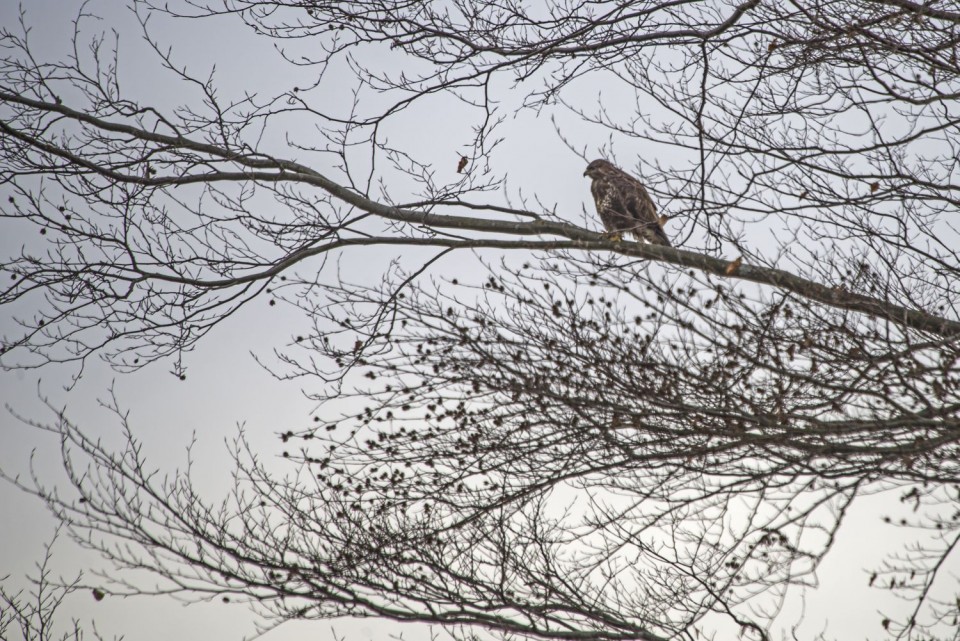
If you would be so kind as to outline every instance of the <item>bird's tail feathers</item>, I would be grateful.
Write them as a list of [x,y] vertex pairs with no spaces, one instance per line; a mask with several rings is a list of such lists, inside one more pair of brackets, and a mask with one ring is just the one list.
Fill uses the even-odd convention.
[[658,222],[653,222],[642,226],[637,232],[637,237],[653,244],[657,244],[672,247],[672,244],[661,226]]
[[665,232],[659,224],[657,224],[654,231],[654,235],[659,243],[660,244],[670,247],[672,247],[672,244],[667,236]]

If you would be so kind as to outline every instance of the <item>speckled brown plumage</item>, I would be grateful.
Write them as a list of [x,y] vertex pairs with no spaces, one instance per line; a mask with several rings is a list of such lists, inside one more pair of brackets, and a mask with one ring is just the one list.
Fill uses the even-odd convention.
[[632,234],[639,240],[667,246],[672,246],[661,225],[653,202],[644,186],[637,180],[608,161],[597,159],[589,164],[584,174],[592,179],[591,191],[596,205],[597,211],[607,231],[612,235]]

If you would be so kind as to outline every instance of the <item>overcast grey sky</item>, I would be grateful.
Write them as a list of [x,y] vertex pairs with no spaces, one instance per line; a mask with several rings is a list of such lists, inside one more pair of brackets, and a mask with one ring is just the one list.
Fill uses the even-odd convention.
[[[76,366],[48,366],[41,369],[0,372],[0,400],[18,414],[41,421],[54,418],[37,397],[44,396],[90,432],[106,439],[117,438],[117,422],[97,404],[112,387],[121,405],[130,410],[130,419],[150,461],[166,471],[184,463],[186,446],[196,434],[195,456],[212,497],[229,488],[231,467],[225,444],[243,424],[250,441],[266,455],[279,456],[282,448],[275,434],[307,424],[316,408],[304,395],[316,381],[280,382],[264,371],[251,354],[275,365],[272,349],[288,345],[304,322],[300,312],[285,306],[270,307],[264,296],[216,328],[188,357],[186,382],[170,374],[170,364],[159,362],[133,374],[118,374],[92,358],[78,383],[68,390]],[[215,64],[222,97],[251,91],[271,95],[308,83],[309,71],[282,63],[270,42],[255,38],[236,20],[229,17],[210,22],[155,22],[156,34],[195,75],[204,76]],[[514,117],[505,104],[508,119],[500,132],[505,141],[492,158],[508,176],[508,196],[538,196],[547,203],[559,203],[560,216],[579,224],[592,209],[580,159],[563,145],[546,113],[523,112]],[[166,598],[107,599],[96,603],[88,593],[71,598],[66,615],[95,620],[104,636],[123,635],[134,641],[177,638],[236,639],[252,632],[252,619],[241,606],[216,603],[186,608]],[[170,107],[180,100],[182,85],[159,69],[159,64],[145,47],[131,14],[116,1],[96,0],[88,8],[103,18],[96,28],[89,22],[87,35],[116,28],[120,36],[123,89],[145,102]],[[880,606],[858,596],[866,584],[861,562],[826,564],[819,588],[805,594],[806,615],[800,638],[809,638],[826,627],[825,620],[840,624],[830,632],[850,631],[852,639],[870,638],[872,631],[859,628],[860,619]],[[454,173],[459,150],[469,142],[471,120],[439,97],[434,109],[416,109],[395,120],[389,133],[393,145],[411,150],[442,172]],[[7,485],[0,485],[0,542],[0,575],[9,573],[15,585],[32,569],[55,525],[38,502]],[[0,468],[26,473],[32,451],[36,468],[44,478],[60,479],[57,442],[23,425],[6,410],[0,417]],[[24,6],[35,52],[54,60],[67,52],[70,23],[80,3],[61,0],[30,0]],[[876,557],[883,542],[872,539],[875,505],[863,504],[860,528],[849,528],[830,556],[852,560],[863,554]],[[55,566],[66,574],[101,564],[63,539],[55,551]],[[569,140],[597,155],[607,139],[593,137],[593,129],[558,111]],[[357,621],[337,627],[352,641],[381,638],[397,632],[396,626]],[[269,639],[327,638],[330,628],[325,622],[289,625],[268,635]],[[373,252],[352,258],[349,266],[358,277],[378,278],[387,257]],[[324,95],[331,109],[348,105],[353,79],[342,68],[343,92]],[[474,270],[475,258],[466,254],[449,257],[437,270]],[[613,140],[619,158],[646,152],[636,140]],[[0,1],[0,25],[16,23],[16,2]],[[581,99],[588,103],[610,89],[605,87],[584,87]],[[3,251],[32,239],[0,236]],[[293,134],[307,138],[317,133],[308,123]],[[282,156],[282,138],[265,143]],[[0,322],[13,322],[6,314]]]
[[[43,396],[91,434],[116,440],[119,423],[99,405],[112,389],[122,406],[130,410],[130,420],[151,464],[168,471],[185,463],[185,449],[196,436],[194,457],[212,499],[230,488],[231,466],[226,444],[242,424],[250,441],[265,455],[279,458],[282,448],[277,433],[307,425],[316,406],[303,396],[317,381],[278,382],[255,361],[254,354],[271,366],[278,364],[271,350],[290,344],[293,336],[305,326],[301,313],[283,305],[270,307],[265,296],[216,328],[187,358],[187,381],[172,376],[170,363],[157,363],[132,374],[118,374],[95,358],[89,360],[79,381],[70,387],[78,367],[70,365],[0,372],[0,402],[11,409],[0,414],[0,467],[9,472],[27,474],[31,461],[44,479],[62,480],[57,440],[24,426],[11,412],[43,422],[55,418],[39,399]],[[251,91],[269,96],[309,82],[309,74],[282,63],[269,42],[254,38],[234,19],[209,22],[151,23],[158,40],[173,47],[174,58],[198,76],[204,77],[215,67],[221,99]],[[76,615],[82,622],[94,619],[101,634],[145,641],[174,638],[237,639],[253,633],[253,618],[243,606],[216,603],[187,607],[167,598],[111,599],[97,602],[86,592],[69,599],[62,614],[64,623]],[[115,29],[119,34],[121,80],[124,91],[144,102],[170,108],[183,99],[184,83],[161,71],[155,55],[144,47],[138,25],[122,3],[111,0],[88,3],[87,10],[101,19],[84,21],[86,38]],[[565,151],[548,126],[532,129],[533,115],[506,123],[505,131],[524,131],[524,140],[508,141],[521,163],[536,163],[547,171],[523,172],[523,178],[543,193],[573,204],[572,217],[579,217],[587,189],[578,158]],[[38,500],[0,483],[0,503],[7,518],[0,519],[0,575],[9,574],[8,585],[24,585],[56,525]],[[399,118],[390,140],[397,146],[415,148],[420,158],[434,161],[453,175],[461,146],[470,141],[470,122],[458,121],[453,110],[440,116],[419,111]],[[59,0],[31,0],[23,4],[33,49],[43,60],[55,60],[69,53],[71,22],[81,3]],[[55,548],[55,568],[67,577],[79,570],[104,568],[95,556],[80,552],[63,536]],[[360,622],[354,624],[339,622],[336,629],[352,641],[384,637],[397,632],[396,627]],[[329,638],[330,627],[325,623],[289,624],[267,636],[271,639]],[[356,276],[378,278],[388,259],[375,250],[344,263]],[[331,109],[349,109],[353,81],[343,74],[343,92],[324,94],[323,105]],[[19,11],[14,1],[0,2],[0,23],[14,29]],[[0,334],[13,334],[11,314],[31,314],[28,303],[0,316]],[[442,268],[448,270],[476,264],[467,254],[447,258]],[[32,238],[0,235],[0,247],[5,253]],[[266,140],[278,155],[297,156],[283,150],[283,140]],[[551,176],[561,169],[573,178],[557,183]],[[317,137],[315,129],[305,122],[301,137]]]

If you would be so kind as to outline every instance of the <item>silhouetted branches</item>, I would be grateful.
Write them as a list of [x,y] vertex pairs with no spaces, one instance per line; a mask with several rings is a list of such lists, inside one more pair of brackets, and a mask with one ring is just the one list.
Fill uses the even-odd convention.
[[[83,641],[85,630],[78,620],[68,622],[59,613],[66,599],[81,588],[81,577],[65,582],[61,579],[54,578],[52,568],[52,549],[57,537],[47,544],[43,558],[35,567],[36,575],[28,577],[32,588],[15,592],[0,584],[0,639],[21,639],[25,641]],[[92,589],[90,598],[99,601],[105,595],[98,589]],[[92,631],[94,639],[102,639],[94,627]],[[9,575],[0,578],[4,583],[10,579]]]
[[[102,356],[123,371],[171,357],[183,377],[183,354],[216,325],[265,292],[300,309],[314,327],[280,353],[276,375],[308,378],[321,408],[315,423],[281,432],[290,475],[280,475],[240,437],[235,444],[235,492],[219,503],[201,496],[186,473],[164,477],[148,466],[124,413],[111,403],[126,431],[126,450],[110,451],[59,412],[55,425],[35,424],[61,436],[68,473],[82,503],[36,479],[24,488],[44,498],[77,539],[125,570],[148,570],[167,582],[154,590],[118,577],[113,592],[239,597],[277,619],[373,616],[530,639],[780,638],[796,590],[813,586],[854,505],[873,495],[898,498],[913,514],[878,527],[903,527],[912,541],[867,574],[868,587],[904,597],[907,609],[878,616],[874,629],[902,639],[955,638],[958,609],[950,567],[956,563],[960,445],[960,315],[958,311],[960,15],[947,4],[886,0],[770,2],[352,2],[229,0],[168,6],[131,2],[158,68],[188,87],[178,105],[153,105],[125,93],[103,39],[84,37],[85,13],[76,20],[75,56],[44,63],[23,35],[4,31],[0,89],[0,166],[5,224],[41,234],[4,262],[0,306],[32,309],[3,341],[7,367],[30,367]],[[614,153],[592,141],[609,135],[624,167],[644,177],[678,249],[616,241],[576,224],[581,205],[505,183],[544,172],[565,183],[550,157],[521,156],[502,133],[510,116],[532,112],[581,160]],[[280,42],[283,65],[313,73],[308,84],[223,99],[214,77],[191,76],[151,30],[151,18],[227,23],[238,18],[258,36]],[[470,125],[471,142],[447,158],[391,140],[414,117],[434,122],[449,111]],[[377,270],[351,267],[376,253]],[[327,99],[352,93],[345,107]]]

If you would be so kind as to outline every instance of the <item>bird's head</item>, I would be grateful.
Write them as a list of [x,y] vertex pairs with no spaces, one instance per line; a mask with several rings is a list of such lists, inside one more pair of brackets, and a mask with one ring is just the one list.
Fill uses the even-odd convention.
[[597,178],[602,174],[606,172],[614,166],[607,161],[600,158],[589,163],[583,175],[595,179]]

